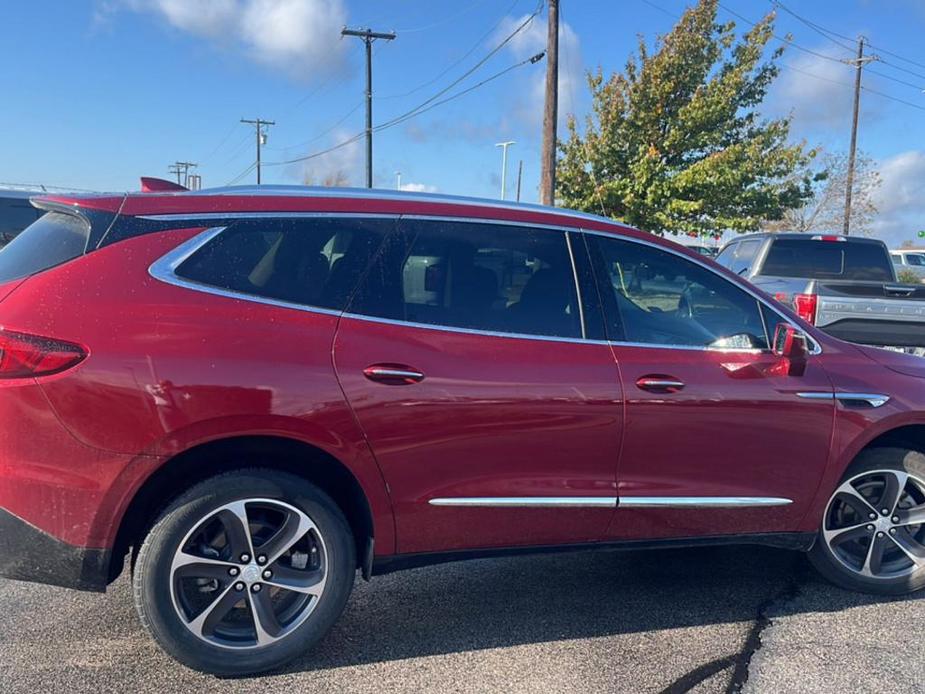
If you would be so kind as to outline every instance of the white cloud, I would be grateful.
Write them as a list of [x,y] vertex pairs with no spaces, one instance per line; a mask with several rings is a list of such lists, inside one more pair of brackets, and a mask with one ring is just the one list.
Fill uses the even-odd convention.
[[[852,103],[854,71],[849,65],[839,62],[838,56],[829,53],[825,46],[813,49],[820,55],[788,53],[781,61],[781,74],[769,93],[769,110],[785,114],[793,114],[793,128],[799,133],[824,134],[834,131],[840,134],[848,132],[853,108]],[[879,105],[870,99],[868,95],[862,95],[861,121],[868,122],[879,117]],[[865,80],[865,84],[870,84],[871,80],[869,75]]]
[[[560,132],[569,113],[578,109],[578,103],[584,82],[583,78],[584,70],[581,56],[580,39],[570,25],[565,22],[559,22],[559,64],[558,79],[559,101],[558,117]],[[528,93],[520,98],[514,114],[528,125],[537,127],[542,123],[545,97],[545,82],[546,66],[544,60],[530,71]],[[545,50],[547,42],[547,22],[545,17],[536,17],[506,45],[510,53],[519,60],[524,60]],[[492,42],[503,40],[527,19],[528,14],[518,18],[508,17],[500,25]]]
[[437,187],[432,185],[420,183],[409,182],[401,184],[400,191],[432,193],[437,192]]
[[[363,155],[363,139],[354,139],[349,144],[316,157],[300,163],[295,171],[295,175],[303,182],[313,185],[325,185],[336,181],[339,185],[356,186],[362,177]],[[350,140],[355,134],[340,130],[334,132],[331,138],[331,146]]]
[[874,234],[892,247],[897,247],[907,240],[919,245],[925,245],[917,237],[917,232],[921,229],[925,229],[925,150],[909,150],[884,160],[880,165],[881,184],[874,197],[878,208],[877,219],[874,224]]
[[116,6],[157,15],[177,29],[223,44],[232,43],[242,46],[253,60],[284,71],[294,77],[305,81],[344,70],[347,45],[341,40],[340,31],[346,22],[346,11],[343,0],[106,0],[102,6],[103,13],[111,13]]

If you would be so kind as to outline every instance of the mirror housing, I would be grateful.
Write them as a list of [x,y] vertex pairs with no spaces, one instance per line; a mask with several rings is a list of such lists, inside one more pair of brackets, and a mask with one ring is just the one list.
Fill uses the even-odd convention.
[[797,376],[802,375],[807,360],[808,352],[806,335],[802,331],[790,324],[781,322],[775,327],[772,349],[773,353],[789,363],[789,374]]

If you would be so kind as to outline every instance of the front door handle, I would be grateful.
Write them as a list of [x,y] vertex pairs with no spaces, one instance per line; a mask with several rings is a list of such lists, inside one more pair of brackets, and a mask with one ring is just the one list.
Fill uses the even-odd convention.
[[403,364],[374,364],[365,368],[363,371],[364,376],[370,380],[390,385],[408,385],[422,381],[425,376],[423,372]]
[[636,385],[639,389],[649,391],[663,393],[671,393],[679,391],[684,388],[684,382],[674,377],[659,374],[643,376],[637,379]]

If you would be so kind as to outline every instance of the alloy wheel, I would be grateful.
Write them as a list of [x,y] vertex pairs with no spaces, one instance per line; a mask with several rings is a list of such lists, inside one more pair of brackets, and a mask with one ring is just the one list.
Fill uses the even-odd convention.
[[181,621],[196,637],[216,646],[237,649],[249,649],[267,646],[284,638],[298,628],[316,608],[324,592],[327,574],[328,559],[324,541],[318,528],[308,515],[291,505],[274,499],[255,498],[232,502],[213,511],[196,523],[177,548],[170,569],[170,593],[174,607]]
[[907,472],[886,469],[869,471],[856,475],[839,486],[833,494],[826,509],[823,524],[823,537],[829,551],[843,566],[867,579],[893,579],[908,576],[925,565],[925,481]]

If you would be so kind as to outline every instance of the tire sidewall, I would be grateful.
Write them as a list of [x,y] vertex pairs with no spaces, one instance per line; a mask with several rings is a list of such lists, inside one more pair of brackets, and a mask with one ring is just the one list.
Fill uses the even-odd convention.
[[[915,592],[925,587],[925,566],[908,575],[894,578],[874,579],[862,576],[844,565],[830,550],[823,536],[823,530],[831,499],[826,504],[816,540],[809,554],[810,560],[820,573],[833,582],[846,589],[882,595],[900,595]],[[911,473],[925,483],[925,454],[913,450],[897,448],[878,448],[863,451],[847,470],[839,485],[859,475],[878,470],[889,470]]]
[[[268,470],[224,474],[202,482],[177,499],[165,510],[144,541],[135,566],[133,584],[136,606],[142,621],[159,644],[173,657],[194,669],[220,675],[237,675],[261,672],[277,668],[302,654],[323,636],[340,615],[352,590],[356,569],[355,545],[347,523],[336,504],[322,491],[304,479],[284,473]],[[323,539],[327,555],[327,577],[325,587],[317,605],[304,623],[280,641],[261,648],[247,649],[224,648],[199,639],[183,624],[172,603],[170,569],[173,557],[186,535],[216,509],[228,503],[249,498],[264,498],[278,500],[294,506],[308,515],[316,525]]]

